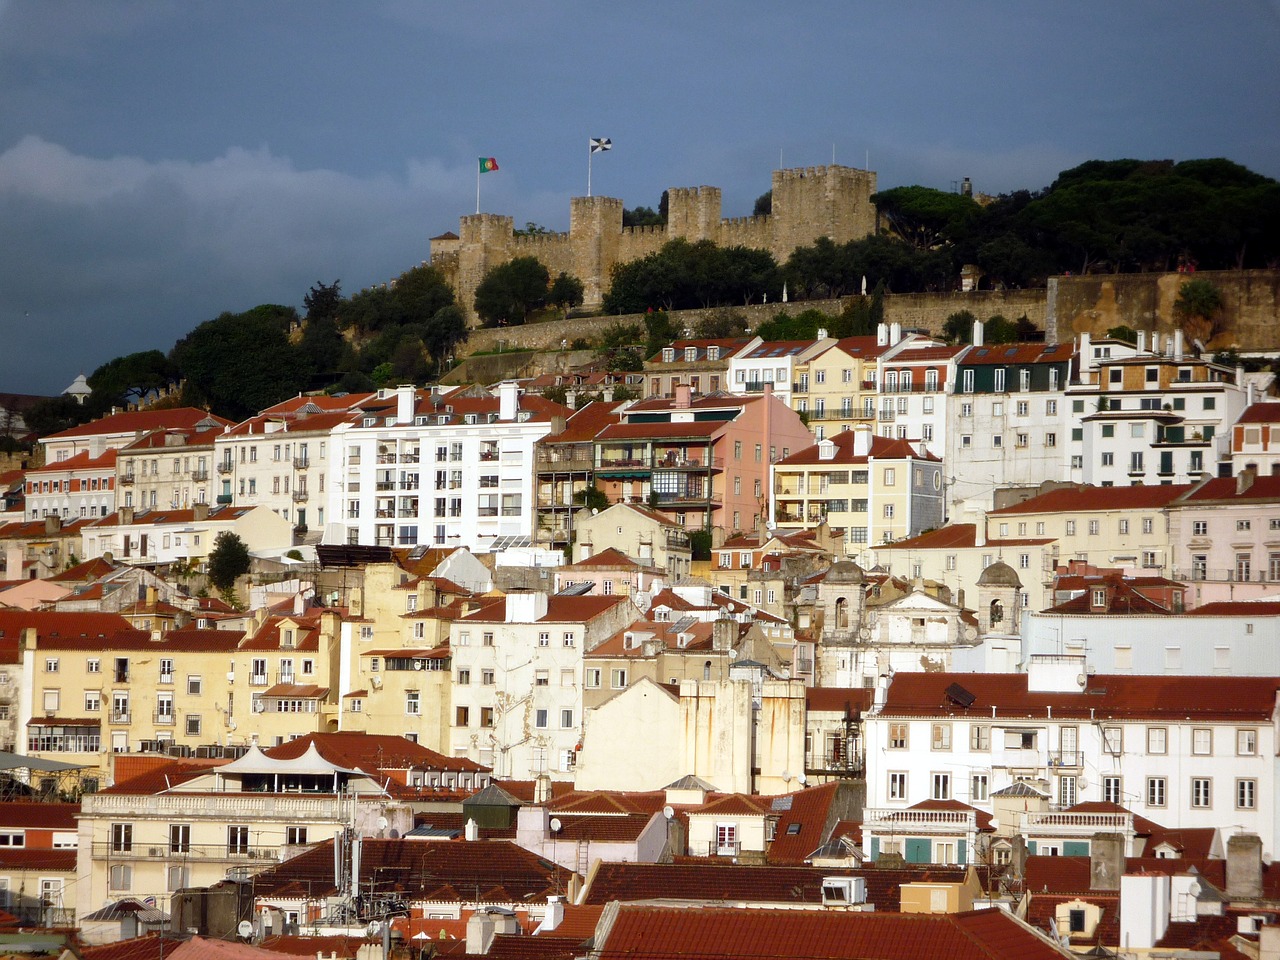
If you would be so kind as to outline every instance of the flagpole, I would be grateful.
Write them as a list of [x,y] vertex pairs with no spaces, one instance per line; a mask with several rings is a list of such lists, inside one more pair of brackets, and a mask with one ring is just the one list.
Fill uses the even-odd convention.
[[477,161],[477,169],[476,174],[477,178],[476,189],[477,200],[476,205],[476,214],[480,214],[480,178],[481,174],[480,165]]
[[588,180],[587,197],[591,197],[592,193],[592,180],[591,176],[593,151],[589,143],[588,160]]

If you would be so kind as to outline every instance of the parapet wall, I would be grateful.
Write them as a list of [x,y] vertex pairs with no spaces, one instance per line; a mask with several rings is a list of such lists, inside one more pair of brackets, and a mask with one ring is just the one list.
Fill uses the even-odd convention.
[[[1085,331],[1096,337],[1116,326],[1125,325],[1140,331],[1153,331],[1168,334],[1179,328],[1172,308],[1182,286],[1192,275],[1177,273],[1068,276],[1049,278],[1044,328],[1051,339],[1068,339]],[[1275,350],[1280,344],[1280,269],[1237,271],[1201,271],[1193,277],[1210,281],[1220,291],[1223,301],[1222,315],[1226,330],[1206,346],[1217,348],[1234,346],[1242,350]]]

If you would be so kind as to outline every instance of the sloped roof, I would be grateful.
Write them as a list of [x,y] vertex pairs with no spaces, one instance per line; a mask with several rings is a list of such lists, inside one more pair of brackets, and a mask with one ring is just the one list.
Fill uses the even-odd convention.
[[[882,715],[911,717],[958,716],[989,716],[994,706],[999,718],[1043,718],[1047,707],[1052,708],[1054,718],[1160,718],[1175,722],[1187,719],[1268,722],[1274,708],[1280,679],[1267,677],[1090,675],[1084,692],[1030,692],[1027,674],[897,673],[890,684]],[[961,707],[948,697],[945,690],[954,682],[975,696],[969,708]]]
[[799,864],[828,839],[825,828],[832,806],[842,785],[836,781],[800,790],[774,799],[771,809],[778,814],[775,836],[767,852],[767,862],[771,864]]
[[1244,491],[1238,491],[1238,478],[1215,478],[1205,481],[1186,492],[1180,499],[1179,503],[1196,504],[1219,501],[1227,502],[1280,500],[1280,475],[1260,475],[1255,477],[1250,485]]
[[1255,403],[1247,407],[1236,422],[1240,424],[1253,423],[1280,423],[1280,401],[1266,401]]
[[1011,506],[992,511],[988,516],[997,517],[1024,514],[1047,513],[1071,513],[1118,510],[1160,509],[1168,506],[1192,489],[1192,484],[1150,485],[1101,487],[1080,484],[1056,489]]
[[727,957],[783,957],[799,960],[991,960],[1016,957],[1022,960],[1061,960],[1066,955],[1032,929],[1001,910],[985,910],[956,914],[908,914],[879,912],[807,911],[705,907],[694,911],[671,906],[622,904],[603,944],[595,944],[600,960],[637,957],[697,960]]
[[1070,341],[1055,344],[1035,343],[985,344],[981,346],[971,346],[958,360],[958,366],[1047,363],[1069,361],[1074,353],[1074,346]]
[[[838,433],[833,437],[815,444],[778,461],[777,466],[806,465],[858,464],[868,462],[868,454],[855,454],[854,449],[858,431],[850,430]],[[869,455],[878,461],[896,459],[912,459],[924,461],[941,462],[939,458],[931,453],[917,451],[906,439],[888,438],[872,434]],[[818,454],[826,441],[834,444],[834,457],[824,459]]]
[[46,441],[93,436],[138,433],[171,427],[180,428],[190,428],[205,420],[211,420],[224,424],[231,422],[193,407],[182,407],[169,409],[129,411],[103,417],[42,438]]

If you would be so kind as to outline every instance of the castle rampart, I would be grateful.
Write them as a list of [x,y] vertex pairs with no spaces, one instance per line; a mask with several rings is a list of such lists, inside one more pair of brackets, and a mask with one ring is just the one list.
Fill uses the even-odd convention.
[[840,243],[870,235],[875,230],[875,210],[869,199],[876,189],[875,172],[833,165],[774,171],[771,215],[723,219],[721,189],[711,186],[672,188],[668,191],[668,221],[666,226],[623,228],[621,199],[606,197],[571,197],[569,232],[515,237],[512,217],[490,214],[462,216],[457,240],[447,235],[432,241],[430,260],[453,286],[468,317],[474,322],[474,293],[487,271],[518,256],[535,256],[553,276],[563,271],[583,281],[585,306],[598,306],[609,286],[613,267],[658,251],[669,239],[709,240],[723,246],[738,245],[769,250],[780,263],[797,247],[807,245],[824,236]]

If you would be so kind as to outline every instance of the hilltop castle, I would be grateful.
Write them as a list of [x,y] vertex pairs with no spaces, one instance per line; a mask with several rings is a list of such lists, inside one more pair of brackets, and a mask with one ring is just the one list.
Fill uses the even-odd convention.
[[876,191],[876,173],[849,167],[834,165],[774,170],[772,177],[772,211],[771,215],[722,219],[720,187],[671,188],[668,193],[668,223],[664,226],[622,227],[623,200],[609,197],[572,197],[569,232],[516,237],[512,217],[486,213],[460,217],[460,236],[449,233],[431,239],[430,262],[449,280],[468,315],[474,322],[474,293],[487,271],[517,257],[533,256],[546,266],[552,277],[563,271],[583,281],[585,306],[597,307],[608,288],[613,267],[655,252],[671,239],[710,240],[725,247],[737,245],[768,250],[781,263],[796,249],[826,236],[838,244],[874,233],[876,217],[870,198]]

